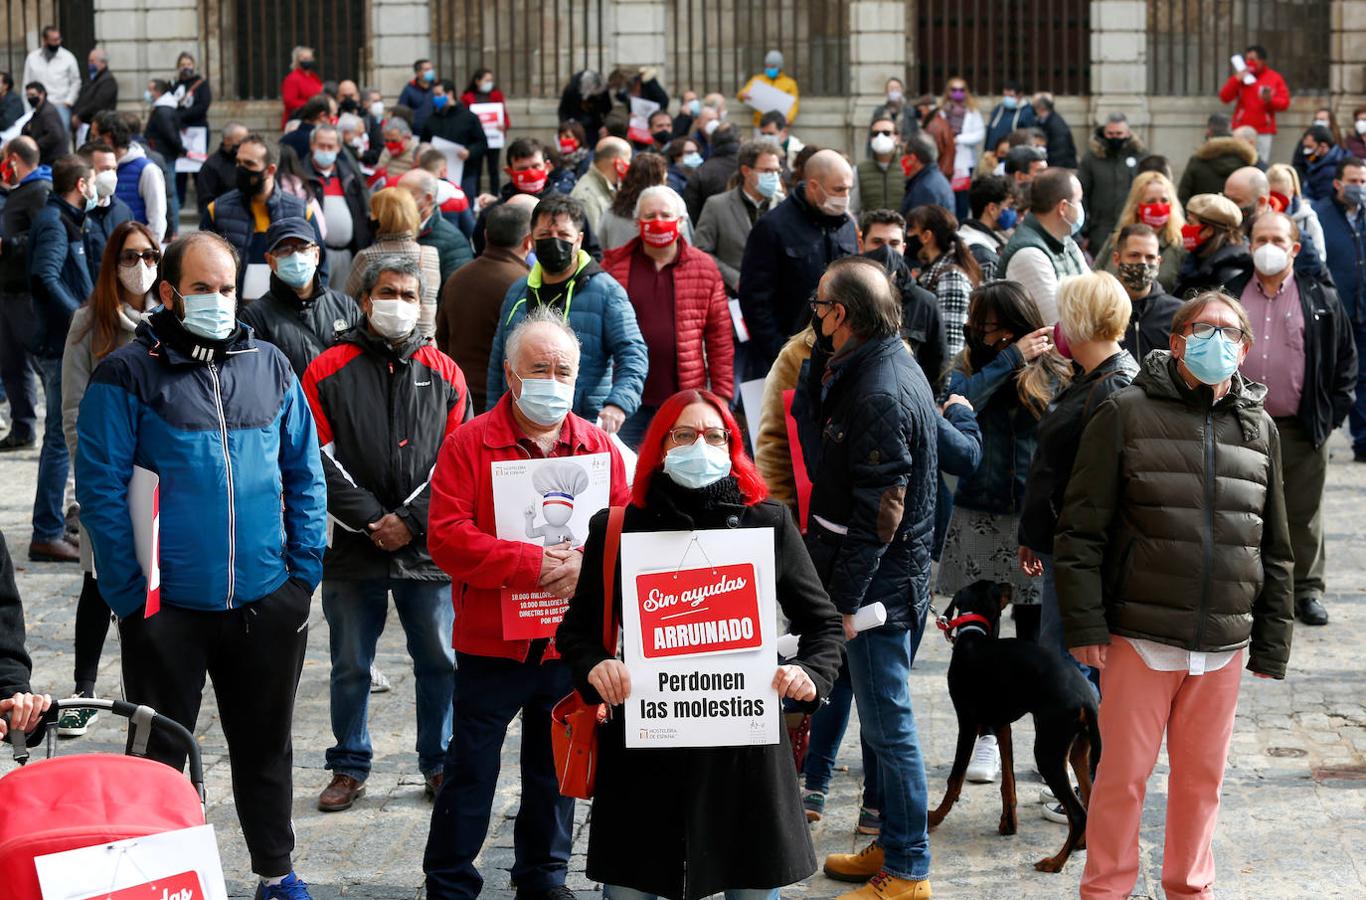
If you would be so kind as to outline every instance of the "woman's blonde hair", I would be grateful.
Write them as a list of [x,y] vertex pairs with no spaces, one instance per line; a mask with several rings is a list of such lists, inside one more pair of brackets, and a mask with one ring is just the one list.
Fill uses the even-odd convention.
[[1063,279],[1059,285],[1057,295],[1060,322],[1065,336],[1070,345],[1086,342],[1117,341],[1121,339],[1132,315],[1132,302],[1119,281],[1108,272],[1098,271]]
[[1132,184],[1111,239],[1112,246],[1117,247],[1119,232],[1128,225],[1139,222],[1138,211],[1142,196],[1153,183],[1160,183],[1170,199],[1171,209],[1170,216],[1165,226],[1153,229],[1158,233],[1160,245],[1169,246],[1182,246],[1181,228],[1186,222],[1182,206],[1178,198],[1176,189],[1166,175],[1157,171],[1147,171],[1137,175]]
[[393,187],[380,190],[372,196],[370,205],[372,214],[378,223],[378,236],[401,235],[415,239],[420,222],[419,213],[412,195],[404,188]]
[[1296,169],[1288,164],[1281,163],[1270,166],[1266,172],[1268,181],[1274,191],[1276,184],[1288,184],[1292,190],[1287,196],[1292,197],[1298,197],[1302,194],[1300,178]]

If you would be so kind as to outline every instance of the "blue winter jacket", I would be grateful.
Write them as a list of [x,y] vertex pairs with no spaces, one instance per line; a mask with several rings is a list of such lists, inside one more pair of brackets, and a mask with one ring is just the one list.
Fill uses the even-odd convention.
[[1338,165],[1348,154],[1344,148],[1334,145],[1322,159],[1311,162],[1306,161],[1301,151],[1296,153],[1294,164],[1300,175],[1303,195],[1311,201],[1316,202],[1334,195],[1333,182],[1336,178]]
[[938,205],[953,211],[955,200],[951,185],[937,165],[929,165],[906,180],[905,192],[900,211],[904,216],[917,207],[927,205]]
[[[597,265],[586,251],[580,250],[578,267],[563,310],[581,343],[581,354],[572,412],[593,423],[599,412],[606,405],[618,406],[628,417],[638,410],[648,368],[648,350],[640,331],[634,309],[623,287]],[[528,274],[510,286],[503,302],[491,350],[487,379],[487,404],[490,409],[507,390],[503,366],[506,337],[511,329],[526,317],[543,274],[538,262]]]
[[1024,501],[1026,480],[1037,444],[1038,418],[1020,402],[1016,386],[1016,377],[1025,364],[1021,351],[1012,345],[1003,350],[979,372],[968,375],[956,366],[951,372],[947,394],[962,394],[974,407],[981,430],[982,458],[975,472],[960,479],[954,499],[955,506],[998,514],[1019,514]]
[[29,348],[35,355],[49,359],[62,357],[71,317],[93,290],[91,269],[87,261],[84,225],[85,214],[54,193],[48,196],[45,206],[35,217],[28,233],[27,267],[34,309],[35,325]]
[[209,350],[190,336],[165,309],[138,326],[134,340],[105,358],[95,369],[79,409],[76,474],[83,529],[92,543],[102,598],[120,619],[144,605],[146,584],[135,555],[127,488],[136,465],[159,474],[161,603],[209,612],[240,607],[270,595],[292,577],[311,592],[321,579],[325,545],[326,491],[315,425],[305,397],[285,355],[269,344],[256,341],[249,326],[242,326],[224,350]]
[[1366,315],[1366,234],[1356,231],[1348,219],[1345,209],[1333,195],[1312,204],[1320,221],[1326,246],[1327,265],[1342,303],[1351,321],[1360,323]]

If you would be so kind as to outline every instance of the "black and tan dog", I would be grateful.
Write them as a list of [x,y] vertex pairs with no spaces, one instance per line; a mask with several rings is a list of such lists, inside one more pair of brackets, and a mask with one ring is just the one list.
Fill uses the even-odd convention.
[[[1031,713],[1035,724],[1034,754],[1038,770],[1065,809],[1070,823],[1067,838],[1058,854],[1035,863],[1036,870],[1059,873],[1073,850],[1085,847],[1086,808],[1100,748],[1096,701],[1083,674],[1053,649],[1017,639],[997,639],[1001,612],[1011,599],[1011,585],[980,580],[958,591],[938,623],[954,646],[947,681],[959,723],[956,751],[943,802],[928,816],[931,829],[940,824],[959,797],[974,742],[979,734],[995,734],[1000,749],[1002,810],[998,831],[1005,836],[1017,831],[1016,796],[1010,724]],[[1074,794],[1066,771],[1069,760],[1081,788],[1081,803]]]

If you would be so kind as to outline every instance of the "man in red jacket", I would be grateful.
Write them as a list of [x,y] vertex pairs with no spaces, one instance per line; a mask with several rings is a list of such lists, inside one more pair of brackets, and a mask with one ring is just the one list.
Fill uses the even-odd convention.
[[323,91],[323,81],[317,73],[317,66],[313,47],[297,46],[292,51],[291,69],[283,79],[281,90],[283,109],[281,124],[282,130],[293,115],[311,98]]
[[1267,65],[1267,50],[1263,47],[1254,44],[1244,51],[1245,68],[1232,74],[1218,94],[1223,103],[1236,102],[1232,120],[1233,129],[1245,125],[1255,128],[1258,133],[1257,147],[1260,159],[1270,159],[1272,140],[1277,132],[1275,113],[1287,110],[1290,103],[1290,95],[1283,77]]
[[452,732],[442,786],[437,796],[424,861],[428,899],[437,900],[478,897],[484,881],[474,864],[486,836],[500,765],[500,752],[508,725],[521,713],[521,803],[514,831],[515,859],[510,875],[521,900],[573,900],[564,884],[571,849],[574,801],[559,794],[550,739],[550,708],[572,690],[571,677],[549,638],[521,639],[504,636],[503,588],[521,592],[544,591],[565,599],[574,594],[583,553],[567,543],[548,546],[496,538],[492,463],[609,453],[611,504],[624,506],[630,499],[622,460],[605,432],[571,412],[579,359],[578,338],[558,313],[535,311],[509,333],[504,367],[510,389],[491,410],[460,427],[443,444],[433,475],[428,520],[428,546],[434,561],[452,577],[456,614],[453,642],[457,659]]

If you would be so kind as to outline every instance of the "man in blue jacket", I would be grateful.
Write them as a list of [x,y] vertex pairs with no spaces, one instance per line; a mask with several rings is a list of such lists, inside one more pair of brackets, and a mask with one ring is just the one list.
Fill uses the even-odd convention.
[[631,303],[622,285],[601,269],[584,248],[585,218],[583,206],[571,197],[551,193],[538,203],[532,213],[532,233],[537,261],[527,276],[514,283],[504,298],[490,355],[487,377],[487,399],[490,409],[508,389],[504,369],[506,336],[536,307],[549,307],[561,312],[582,343],[580,365],[572,412],[591,422],[598,421],[606,432],[616,433],[625,419],[638,410],[648,368],[648,352]]
[[1350,412],[1349,423],[1356,462],[1366,462],[1366,361],[1366,292],[1366,160],[1349,156],[1339,163],[1333,185],[1333,194],[1312,204],[1322,226],[1326,247],[1327,265],[1354,334],[1358,358],[1358,376],[1354,403]]
[[[198,231],[170,245],[162,259],[160,298],[165,307],[139,326],[133,342],[105,358],[93,374],[78,416],[77,491],[84,529],[92,543],[103,598],[119,620],[126,697],[194,729],[206,674],[212,680],[228,747],[236,807],[254,871],[262,878],[255,900],[309,900],[307,888],[291,871],[292,727],[294,701],[305,650],[312,594],[321,578],[325,539],[326,491],[314,422],[300,385],[285,356],[236,321],[237,254],[217,234]],[[139,467],[159,476],[160,596],[152,595],[133,550],[144,531],[133,520],[129,481]],[[149,756],[180,768],[185,755],[152,737]]]
[[956,207],[951,184],[938,166],[938,151],[933,141],[923,136],[917,136],[908,140],[902,162],[903,170],[907,176],[904,195],[900,211],[904,216],[917,207],[924,205],[939,205],[951,211]]
[[79,549],[65,537],[63,502],[69,469],[69,459],[62,432],[61,376],[62,358],[71,317],[92,291],[92,281],[85,248],[85,217],[96,196],[92,166],[79,156],[66,155],[53,162],[53,187],[44,207],[34,219],[29,232],[28,273],[34,308],[35,329],[29,347],[40,369],[45,395],[45,431],[39,461],[33,516],[33,533],[28,556],[34,561],[79,562]]

